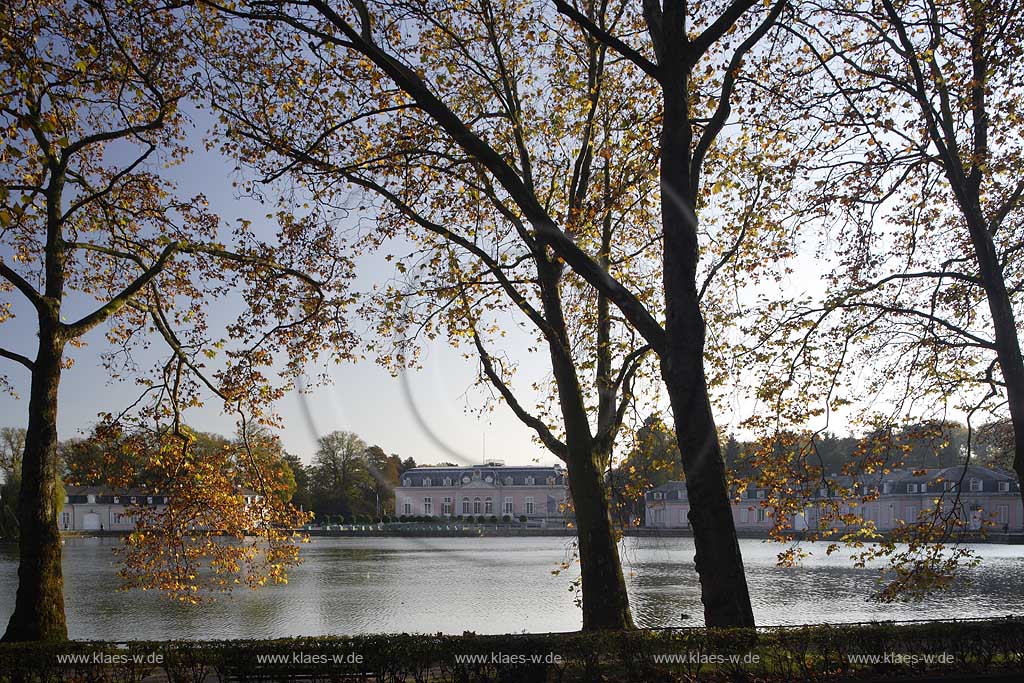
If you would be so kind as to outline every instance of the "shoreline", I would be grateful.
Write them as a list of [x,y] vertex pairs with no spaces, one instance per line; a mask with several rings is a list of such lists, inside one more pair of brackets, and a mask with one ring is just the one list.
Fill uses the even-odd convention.
[[[335,529],[295,529],[295,533],[304,533],[312,537],[325,538],[493,538],[542,537],[572,537],[577,535],[576,528],[532,528],[492,526],[487,525],[432,527],[428,525],[392,525],[382,528],[375,528],[371,525],[354,525],[350,527]],[[976,532],[968,532],[960,534],[950,542],[978,544],[1024,545],[1024,532],[1013,532],[1005,533],[1000,531],[983,534]],[[622,529],[623,536],[642,538],[693,538],[691,530],[683,528],[641,528]],[[61,532],[62,538],[123,537],[133,532],[126,530],[74,530]],[[771,540],[767,534],[760,530],[736,530],[739,539]],[[819,537],[816,541],[838,541],[843,534]],[[807,532],[794,532],[789,540],[804,540]],[[0,539],[0,542],[16,542],[11,539]]]

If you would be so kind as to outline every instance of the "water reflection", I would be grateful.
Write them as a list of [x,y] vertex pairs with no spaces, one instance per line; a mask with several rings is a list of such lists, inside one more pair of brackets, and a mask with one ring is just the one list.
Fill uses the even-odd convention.
[[[566,577],[550,573],[567,556],[568,538],[545,538],[315,539],[301,550],[306,561],[291,573],[289,584],[252,591],[243,588],[212,603],[195,606],[172,603],[153,592],[119,593],[111,550],[117,539],[67,539],[64,550],[67,611],[72,638],[128,639],[268,637],[379,632],[536,632],[577,630],[582,622]],[[874,586],[875,569],[854,569],[846,557],[825,557],[822,543],[800,568],[786,569],[774,566],[779,546],[746,539],[741,542],[755,615],[760,624],[776,624],[1003,615],[1024,612],[1024,547],[990,545],[977,547],[985,561],[969,573],[972,582],[915,604],[882,605],[865,600]],[[622,549],[633,611],[639,625],[653,627],[701,624],[702,613],[690,539],[628,539]],[[0,624],[5,623],[13,607],[16,584],[16,547],[0,545]]]

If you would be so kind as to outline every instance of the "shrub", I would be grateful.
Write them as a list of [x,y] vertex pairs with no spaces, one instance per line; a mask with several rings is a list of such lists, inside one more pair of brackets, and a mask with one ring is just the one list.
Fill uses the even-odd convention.
[[526,515],[520,515],[519,518],[519,522],[525,524],[525,522],[526,524],[528,519]]
[[408,517],[404,514],[399,517],[399,519],[400,521],[404,523],[404,522],[408,521]]
[[502,516],[502,521],[507,524],[511,521],[511,517],[506,514]]
[[[1024,618],[913,623],[852,624],[750,629],[693,628],[541,634],[479,635],[360,635],[268,640],[132,642],[122,645],[86,641],[0,643],[0,681],[127,683],[153,679],[175,681],[224,680],[253,681],[341,680],[424,680],[440,671],[448,673],[442,680],[483,681],[657,681],[702,680],[712,683],[751,680],[773,683],[831,680],[935,680],[936,673],[958,680],[971,680],[975,673],[997,674],[999,680],[1012,680],[1012,672],[1024,670],[1019,648],[1024,639]],[[848,655],[896,652],[943,652],[953,655],[953,663],[905,659],[879,670],[877,664],[853,664]],[[660,655],[683,652],[720,653],[727,655],[757,654],[757,661],[709,667],[698,663],[659,664]],[[467,655],[483,656],[496,651],[516,659],[541,652],[558,654],[558,662],[539,664],[464,664]],[[88,659],[96,654],[128,658],[126,666],[59,663],[68,653]],[[316,662],[306,664],[289,661],[295,649],[319,656]],[[359,663],[339,663],[332,655],[360,654]],[[161,664],[132,665],[132,661],[152,661],[157,655]]]
[[492,515],[489,519],[489,522],[493,524],[496,524],[498,520],[496,516]]

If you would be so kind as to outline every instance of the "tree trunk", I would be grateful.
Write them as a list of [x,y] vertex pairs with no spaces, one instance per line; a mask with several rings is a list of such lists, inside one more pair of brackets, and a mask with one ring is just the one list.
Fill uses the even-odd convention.
[[1006,285],[1004,273],[992,239],[980,208],[980,203],[975,199],[961,199],[967,219],[969,229],[993,323],[997,357],[1006,387],[1008,404],[1014,435],[1014,459],[1013,466],[1020,484],[1021,499],[1024,503],[1024,369],[1018,332],[1011,300]]
[[60,538],[55,507],[57,464],[57,399],[64,343],[59,336],[56,320],[44,320],[41,314],[39,350],[32,375],[28,425],[22,468],[22,478],[18,511],[20,529],[19,546],[19,581],[14,610],[3,638],[4,641],[64,640],[68,637],[64,609]]
[[[699,576],[706,626],[727,627],[754,627],[754,620],[743,565],[726,484],[724,467],[715,426],[705,387],[702,367],[678,373],[675,364],[697,364],[665,354],[662,360],[662,372],[670,396],[690,504],[689,519],[694,536],[696,569]],[[690,375],[692,382],[680,379],[684,375]]]
[[705,326],[696,285],[698,251],[695,180],[690,170],[692,135],[688,109],[688,65],[684,56],[667,56],[665,62],[667,83],[664,89],[664,115],[661,145],[661,197],[663,229],[663,281],[666,312],[665,347],[661,355],[661,370],[673,411],[677,438],[685,474],[690,505],[689,517],[696,549],[695,564],[699,575],[706,626],[753,627],[754,621],[724,473],[724,467],[707,388],[704,366]]
[[568,468],[569,484],[576,516],[582,581],[583,615],[583,630],[618,630],[634,628],[616,540],[614,534],[605,487],[597,463],[599,459],[595,452],[582,452],[576,455],[570,452]]

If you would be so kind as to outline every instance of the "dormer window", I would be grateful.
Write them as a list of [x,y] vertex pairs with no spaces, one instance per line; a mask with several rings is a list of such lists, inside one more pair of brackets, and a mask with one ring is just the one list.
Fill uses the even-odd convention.
[[152,505],[153,503],[153,497],[151,496],[149,497],[147,497],[147,504]]
[[407,478],[403,480],[403,486],[408,487],[412,485],[412,480]]
[[119,498],[118,496],[114,496],[113,499],[113,504],[119,504]]
[[449,477],[445,477],[443,480],[443,485],[446,486],[451,486],[452,484],[452,479]]
[[998,482],[998,492],[1010,492],[1010,483],[1005,481],[1001,482]]
[[533,476],[527,476],[525,480],[525,485],[528,486],[532,486],[535,484],[535,480]]
[[505,485],[508,486],[512,486],[513,484],[513,477],[509,476],[505,478]]
[[907,484],[907,492],[910,493],[917,493],[918,489],[918,485],[916,484]]
[[467,475],[462,477],[462,482],[463,484],[467,484],[471,482],[471,477]]
[[980,492],[983,490],[982,481],[978,479],[971,479],[969,484],[971,492]]
[[493,476],[489,475],[485,477],[485,481],[488,483],[494,482],[493,481]]
[[427,487],[428,487],[432,486],[432,482],[430,478],[428,477],[427,477],[422,480],[422,486]]
[[893,488],[894,486],[892,482],[885,482],[883,485],[883,494],[889,494],[893,493]]
[[654,492],[653,495],[653,499],[656,500],[662,500],[664,495],[663,492]]
[[549,477],[547,480],[547,485],[550,486],[555,486],[556,484],[556,478],[554,477]]

